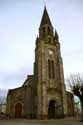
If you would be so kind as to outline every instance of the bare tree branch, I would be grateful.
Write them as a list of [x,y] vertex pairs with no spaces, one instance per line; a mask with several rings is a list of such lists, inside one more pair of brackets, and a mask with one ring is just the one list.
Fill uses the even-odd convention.
[[70,87],[70,89],[76,96],[80,97],[80,93],[81,94],[83,95],[83,78],[79,73],[77,74],[71,74],[66,80],[66,84],[67,82],[68,87]]

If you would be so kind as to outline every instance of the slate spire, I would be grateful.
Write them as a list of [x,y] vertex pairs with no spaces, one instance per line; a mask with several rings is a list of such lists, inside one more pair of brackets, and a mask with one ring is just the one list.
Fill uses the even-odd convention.
[[46,24],[48,24],[52,26],[49,16],[47,10],[45,5],[43,15],[41,20],[40,27]]

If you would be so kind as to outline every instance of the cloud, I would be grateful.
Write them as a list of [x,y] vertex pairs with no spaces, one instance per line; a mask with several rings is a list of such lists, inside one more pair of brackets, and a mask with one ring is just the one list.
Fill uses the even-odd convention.
[[40,3],[44,3],[44,1],[42,0],[0,0],[0,5],[4,5],[5,4],[6,5],[11,4],[9,5],[14,5],[15,4],[16,5],[18,3],[24,3],[22,4],[26,3],[30,3],[35,4]]
[[[20,2],[20,0],[2,0],[0,4],[0,58],[0,87],[5,88],[11,88],[16,87],[22,85],[23,82],[26,78],[27,74],[31,74],[33,69],[34,56],[35,40],[39,25],[43,9],[43,0],[41,5],[38,5],[42,2],[36,4],[38,0],[28,0],[24,0]],[[55,5],[55,0],[50,1],[46,0],[47,9],[48,11],[54,27],[58,32],[61,45],[61,50],[64,63],[64,67],[65,75],[70,73],[71,72],[80,72],[82,71],[83,59],[82,55],[83,55],[83,27],[83,13],[82,15],[83,9],[83,5],[81,1],[79,3],[78,0],[71,0],[74,2],[70,2],[70,0],[66,0],[60,1],[62,0],[56,0],[56,4]],[[30,4],[27,3],[31,2],[30,3]]]
[[5,87],[7,89],[18,87],[22,85],[27,77],[28,73],[29,75],[31,71],[31,68],[23,67],[22,66],[19,70],[12,72],[7,72],[9,71],[4,72],[0,72],[0,77],[1,75],[0,80],[0,88],[4,88]]

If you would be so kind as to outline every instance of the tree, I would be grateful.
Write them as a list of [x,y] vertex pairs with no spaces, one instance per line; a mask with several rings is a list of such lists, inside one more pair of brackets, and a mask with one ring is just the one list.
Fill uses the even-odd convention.
[[70,89],[73,93],[75,95],[78,97],[79,97],[81,103],[82,115],[82,123],[83,121],[83,77],[79,74],[72,74],[74,75],[70,75],[66,80],[68,86],[69,84]]

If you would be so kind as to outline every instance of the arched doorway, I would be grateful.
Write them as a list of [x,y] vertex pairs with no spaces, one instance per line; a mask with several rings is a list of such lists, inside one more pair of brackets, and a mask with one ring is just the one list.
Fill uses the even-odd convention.
[[22,116],[22,104],[21,103],[17,103],[15,106],[15,117],[19,118],[20,117]]
[[55,100],[51,100],[49,103],[48,110],[48,118],[51,119],[55,118],[55,102],[56,104]]

